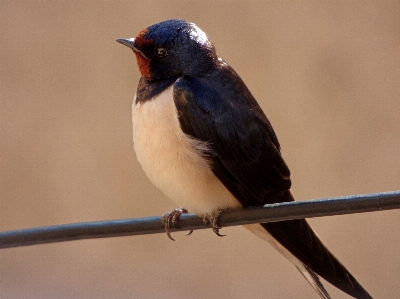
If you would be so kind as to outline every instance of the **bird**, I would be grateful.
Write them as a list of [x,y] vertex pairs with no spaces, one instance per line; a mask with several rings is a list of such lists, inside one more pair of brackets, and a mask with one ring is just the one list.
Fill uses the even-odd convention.
[[[150,181],[177,204],[181,207],[163,216],[163,221],[170,237],[170,221],[175,226],[181,214],[189,211],[198,215],[219,235],[218,217],[221,212],[228,209],[295,201],[291,189],[290,171],[282,156],[280,144],[271,124],[256,100],[241,78],[230,65],[217,55],[215,47],[206,34],[195,24],[185,20],[171,19],[154,24],[141,31],[133,38],[119,38],[118,42],[130,48],[134,53],[141,76],[132,106],[133,140],[136,157]],[[363,299],[372,298],[335,256],[324,245],[305,219],[246,225],[247,229],[269,243],[295,265],[321,298],[331,298],[321,282],[320,277],[354,298]]]

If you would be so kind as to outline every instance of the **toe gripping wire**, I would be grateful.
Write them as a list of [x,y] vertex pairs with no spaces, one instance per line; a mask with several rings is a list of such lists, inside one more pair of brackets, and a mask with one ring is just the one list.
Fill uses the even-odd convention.
[[[165,227],[165,231],[169,239],[176,241],[171,235],[171,226],[179,230],[179,217],[183,214],[188,213],[188,210],[182,207],[177,209],[176,209],[169,213],[164,214],[161,218],[161,222]],[[222,210],[218,210],[210,215],[203,215],[203,224],[208,227],[211,227],[213,231],[217,236],[222,237],[226,236],[219,233],[219,231],[222,227],[218,223],[218,219],[219,215],[224,211]],[[194,230],[190,230],[186,235],[191,235]]]
[[[187,210],[181,207],[181,208],[176,209],[169,213],[164,214],[161,218],[162,223],[165,227],[165,231],[167,234],[168,238],[172,240],[172,241],[176,241],[175,240],[171,235],[171,223],[174,228],[179,229],[179,225],[178,224],[180,215],[184,214],[189,212]],[[188,235],[192,234],[193,230],[191,230],[186,234]]]

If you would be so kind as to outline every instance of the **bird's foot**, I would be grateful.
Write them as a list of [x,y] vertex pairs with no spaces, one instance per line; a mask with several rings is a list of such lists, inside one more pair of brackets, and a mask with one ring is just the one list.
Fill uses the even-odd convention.
[[220,215],[223,211],[223,209],[218,209],[218,210],[212,213],[213,214],[204,215],[203,217],[203,221],[204,225],[205,225],[212,228],[212,230],[217,236],[222,237],[226,236],[226,234],[223,235],[219,233],[219,231],[222,227],[218,225],[218,219]]
[[[182,207],[183,208],[176,209],[169,213],[164,214],[161,218],[162,223],[165,227],[165,231],[167,234],[168,238],[174,241],[176,240],[171,236],[171,223],[174,228],[179,229],[178,221],[181,214],[188,213],[188,211]],[[191,229],[187,235],[189,235],[194,231],[192,230]]]

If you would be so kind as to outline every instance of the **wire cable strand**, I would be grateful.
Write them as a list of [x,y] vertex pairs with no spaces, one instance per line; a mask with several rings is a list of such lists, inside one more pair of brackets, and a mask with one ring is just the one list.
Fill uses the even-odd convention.
[[[233,209],[222,212],[218,219],[219,225],[224,227],[248,224],[273,222],[297,219],[339,215],[388,210],[400,208],[400,190],[388,192],[357,195],[291,202],[239,209]],[[154,217],[88,222],[59,225],[0,232],[0,249],[41,244],[78,240],[86,239],[116,237],[160,233],[165,233],[165,228],[159,215]],[[201,218],[193,214],[182,214],[179,219],[179,231],[188,230],[206,229]],[[178,229],[171,227],[171,231],[178,231]]]

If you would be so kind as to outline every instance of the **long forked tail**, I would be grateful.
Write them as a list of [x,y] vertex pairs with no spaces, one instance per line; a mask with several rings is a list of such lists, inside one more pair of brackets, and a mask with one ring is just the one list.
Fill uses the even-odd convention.
[[[325,246],[311,228],[305,219],[279,222],[247,225],[245,227],[261,238],[267,241],[297,267],[300,272],[307,280],[320,296],[321,298],[330,299],[330,297],[319,279],[319,276],[349,295],[358,299],[373,299],[368,293],[357,281],[351,274]],[[274,198],[274,202],[283,202],[294,201],[291,191],[282,192],[278,198]]]

